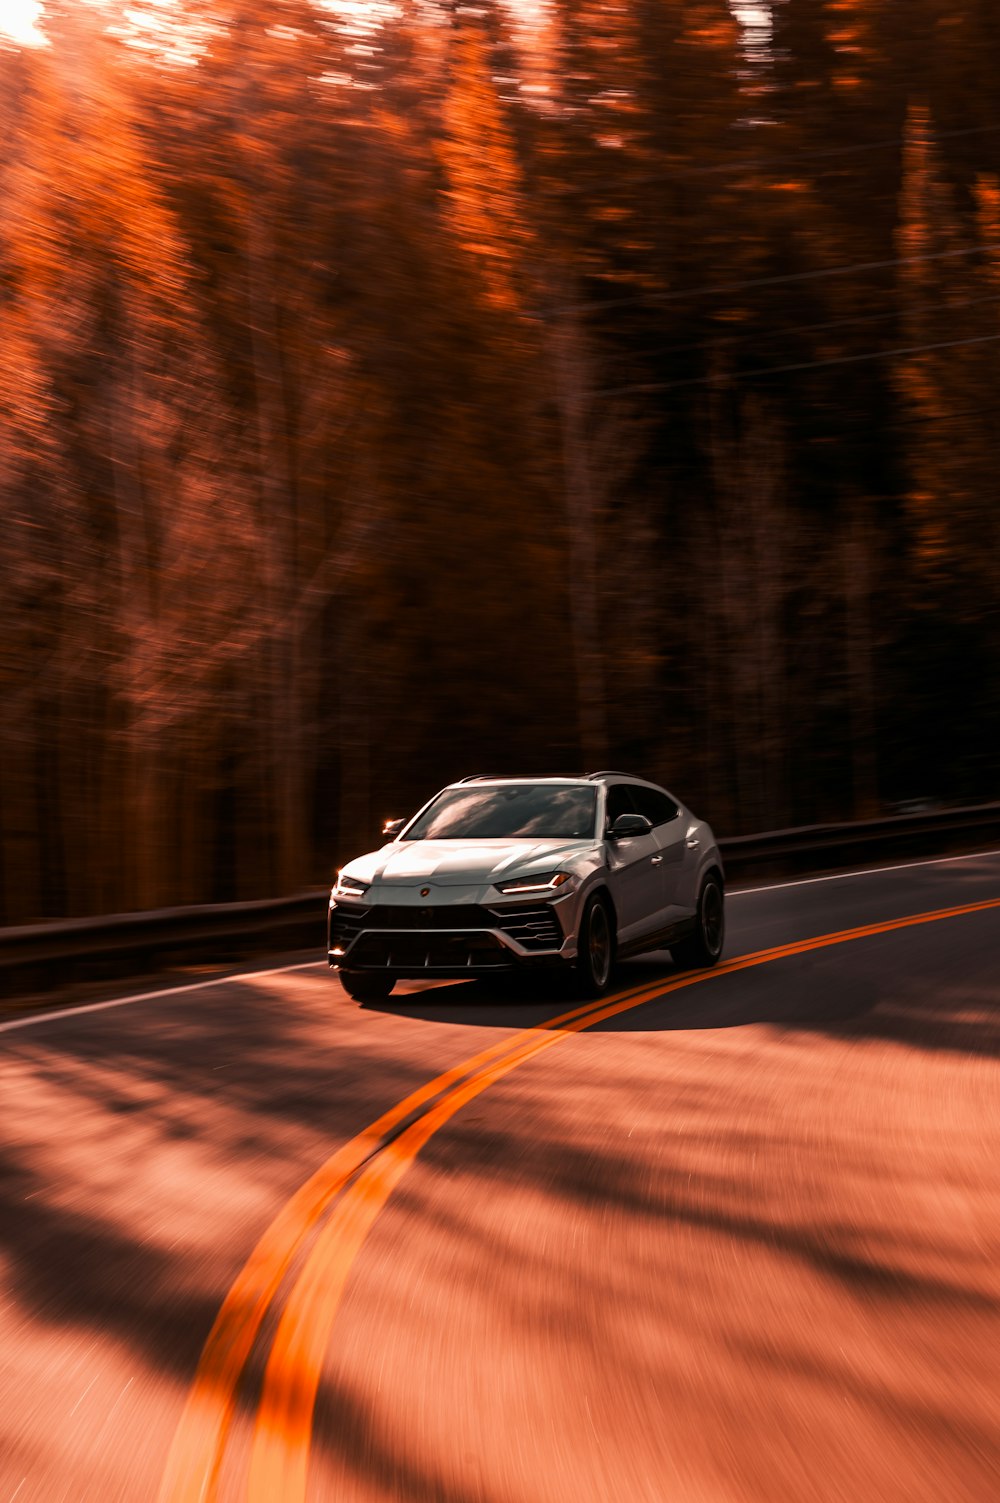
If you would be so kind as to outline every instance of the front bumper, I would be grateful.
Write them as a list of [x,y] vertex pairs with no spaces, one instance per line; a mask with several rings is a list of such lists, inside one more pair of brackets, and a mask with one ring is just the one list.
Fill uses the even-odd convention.
[[331,900],[328,930],[328,960],[331,967],[360,972],[388,972],[399,978],[442,978],[491,974],[540,965],[567,962],[575,958],[575,930],[570,926],[571,913],[566,902],[534,903],[447,904],[442,906],[419,906],[413,903],[369,903]]

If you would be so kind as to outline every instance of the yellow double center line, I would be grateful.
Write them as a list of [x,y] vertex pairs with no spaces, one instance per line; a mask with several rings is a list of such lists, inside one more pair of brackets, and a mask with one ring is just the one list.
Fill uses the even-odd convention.
[[425,1142],[465,1104],[521,1064],[574,1033],[673,992],[721,976],[813,950],[921,924],[1000,907],[1000,898],[837,932],[754,953],[715,967],[619,993],[612,998],[588,1003],[496,1043],[411,1093],[335,1153],[295,1194],[261,1238],[226,1297],[207,1340],[171,1450],[160,1494],[161,1503],[215,1503],[219,1474],[237,1401],[238,1387],[263,1321],[292,1265],[317,1227],[319,1231],[286,1301],[269,1356],[255,1425],[247,1492],[250,1503],[304,1503],[314,1407],[330,1333],[351,1267],[371,1225]]

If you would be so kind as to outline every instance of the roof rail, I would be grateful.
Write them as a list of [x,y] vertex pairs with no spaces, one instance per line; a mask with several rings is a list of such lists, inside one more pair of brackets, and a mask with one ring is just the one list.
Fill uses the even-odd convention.
[[482,774],[470,775],[459,779],[451,786],[459,786],[474,783],[480,781],[506,781],[511,780],[548,781],[555,777],[561,778],[566,777],[568,778],[578,776],[573,774],[530,774],[501,773],[497,774]]
[[603,769],[585,775],[586,780],[594,780],[603,777],[613,776],[618,777],[639,778],[638,774],[615,769]]

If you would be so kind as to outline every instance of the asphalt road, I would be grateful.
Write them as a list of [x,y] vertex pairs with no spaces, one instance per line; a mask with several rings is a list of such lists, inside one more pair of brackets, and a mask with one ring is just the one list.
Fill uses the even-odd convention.
[[[626,965],[609,1005],[586,1013],[564,997],[482,995],[473,985],[406,987],[377,1009],[351,1004],[322,965],[241,977],[121,1006],[0,1029],[0,1501],[119,1500],[382,1503],[728,1503],[783,1500],[997,1500],[1000,1480],[1000,854],[732,894],[725,966],[706,977],[680,977],[665,956]],[[893,928],[897,920],[980,904],[995,905]]]

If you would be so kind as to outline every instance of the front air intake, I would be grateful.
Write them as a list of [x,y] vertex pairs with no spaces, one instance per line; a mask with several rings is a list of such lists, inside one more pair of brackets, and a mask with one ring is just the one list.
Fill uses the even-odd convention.
[[503,911],[494,909],[493,914],[498,928],[510,938],[529,950],[543,950],[556,949],[561,946],[563,937],[558,920],[549,906],[534,908],[520,908]]

